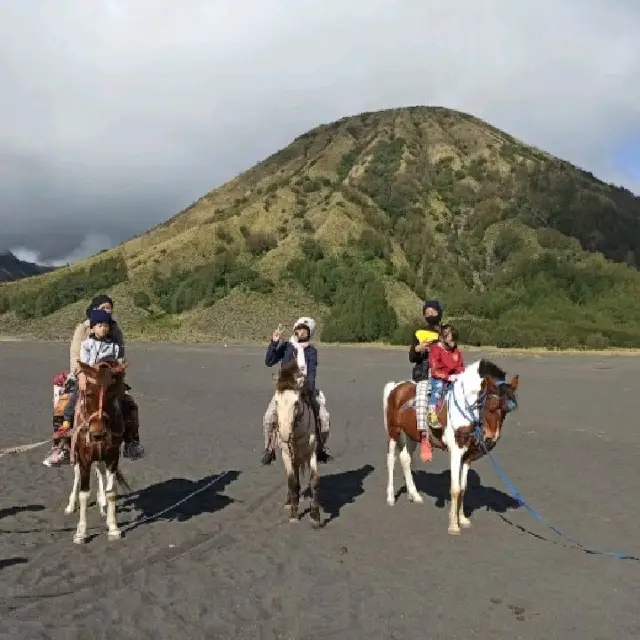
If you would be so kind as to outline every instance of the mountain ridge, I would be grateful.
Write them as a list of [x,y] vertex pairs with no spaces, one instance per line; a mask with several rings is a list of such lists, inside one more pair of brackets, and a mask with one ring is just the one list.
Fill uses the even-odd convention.
[[132,332],[148,338],[223,340],[254,339],[303,312],[319,315],[322,339],[404,341],[425,295],[440,295],[467,342],[508,346],[638,346],[640,331],[628,299],[640,293],[636,251],[640,238],[640,199],[627,190],[609,184],[470,115],[440,107],[407,107],[360,114],[316,127],[147,232],[82,263],[0,289],[0,331],[11,332],[19,324],[40,335],[51,335],[46,318],[65,331],[100,282],[107,282]]
[[18,259],[10,250],[0,250],[0,282],[7,282],[14,281],[53,271],[54,267],[45,266]]

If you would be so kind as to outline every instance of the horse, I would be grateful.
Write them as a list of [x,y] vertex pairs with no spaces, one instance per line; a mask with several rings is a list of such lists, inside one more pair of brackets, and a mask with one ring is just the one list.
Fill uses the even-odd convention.
[[78,362],[79,366],[86,379],[85,392],[81,391],[76,408],[75,425],[71,441],[71,461],[74,471],[74,481],[65,514],[73,514],[78,500],[80,508],[79,521],[72,541],[78,545],[87,541],[87,527],[86,514],[90,489],[91,466],[95,461],[98,480],[98,502],[101,508],[101,514],[106,517],[109,540],[118,540],[122,535],[116,520],[116,483],[130,491],[128,484],[118,467],[125,425],[119,402],[124,390],[123,374],[128,365],[109,360],[91,366]]
[[[516,392],[520,378],[517,374],[507,383],[505,371],[484,358],[469,365],[449,388],[438,410],[438,418],[443,428],[432,429],[433,446],[441,450],[450,452],[451,498],[448,532],[452,535],[460,535],[460,527],[469,528],[472,522],[464,514],[464,498],[470,465],[495,447],[501,435],[503,423],[508,413],[517,408]],[[387,464],[388,473],[387,505],[394,506],[395,496],[393,479],[395,459],[397,453],[403,471],[409,502],[423,503],[413,480],[411,462],[420,438],[417,426],[415,408],[415,383],[411,381],[389,382],[384,386],[383,397],[384,424],[388,439]]]
[[277,429],[277,436],[288,481],[288,496],[284,507],[289,510],[289,523],[299,522],[298,514],[300,490],[300,472],[304,473],[309,470],[309,484],[311,495],[310,517],[314,528],[320,527],[321,523],[319,500],[319,483],[320,479],[316,454],[315,417],[311,406],[310,391],[304,381],[304,377],[295,361],[283,365],[279,373],[274,377],[276,389],[275,398]]

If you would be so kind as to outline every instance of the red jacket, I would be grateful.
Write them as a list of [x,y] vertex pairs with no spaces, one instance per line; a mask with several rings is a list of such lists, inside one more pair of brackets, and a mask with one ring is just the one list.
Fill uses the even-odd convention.
[[456,374],[460,374],[464,369],[463,355],[458,348],[451,350],[447,349],[439,342],[430,347],[429,356],[429,373],[431,377],[445,380],[451,375]]

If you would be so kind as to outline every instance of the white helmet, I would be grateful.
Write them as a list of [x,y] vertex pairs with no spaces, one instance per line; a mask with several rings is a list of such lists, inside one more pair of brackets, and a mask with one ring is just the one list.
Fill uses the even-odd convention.
[[302,326],[306,326],[309,331],[309,337],[312,338],[315,332],[316,324],[315,320],[309,317],[300,317],[295,323],[293,328],[294,332],[298,327]]

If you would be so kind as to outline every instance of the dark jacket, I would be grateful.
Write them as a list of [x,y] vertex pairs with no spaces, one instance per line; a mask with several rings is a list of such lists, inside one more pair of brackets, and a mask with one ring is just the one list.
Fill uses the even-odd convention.
[[[265,365],[270,368],[280,362],[283,364],[296,360],[296,348],[288,341],[270,341],[265,358]],[[315,393],[316,389],[316,379],[318,359],[317,348],[310,344],[304,351],[307,370],[306,375],[306,381],[310,391]]]
[[409,361],[414,364],[412,372],[412,379],[416,382],[421,380],[425,380],[429,378],[429,348],[422,352],[416,352],[416,347],[422,342],[427,341],[432,337],[432,343],[436,343],[439,339],[439,335],[440,327],[438,326],[424,328],[416,331],[413,336],[409,351]]

